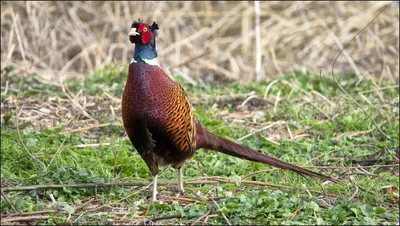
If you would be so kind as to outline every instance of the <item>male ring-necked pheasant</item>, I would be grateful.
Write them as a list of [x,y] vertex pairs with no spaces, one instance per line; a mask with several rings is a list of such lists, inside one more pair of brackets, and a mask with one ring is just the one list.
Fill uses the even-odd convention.
[[122,117],[124,126],[129,139],[146,163],[153,176],[153,201],[156,200],[157,188],[157,176],[160,166],[171,164],[174,168],[178,169],[179,190],[183,192],[182,167],[185,161],[192,157],[196,149],[204,148],[213,150],[252,161],[265,163],[277,167],[294,171],[300,174],[316,177],[336,182],[336,179],[284,162],[280,160],[255,151],[215,135],[206,130],[196,118],[184,89],[165,74],[156,61],[157,56],[155,39],[159,25],[154,21],[152,25],[146,24],[140,20],[133,22],[129,34],[129,40],[135,44],[134,56],[129,66],[129,73],[122,99]]

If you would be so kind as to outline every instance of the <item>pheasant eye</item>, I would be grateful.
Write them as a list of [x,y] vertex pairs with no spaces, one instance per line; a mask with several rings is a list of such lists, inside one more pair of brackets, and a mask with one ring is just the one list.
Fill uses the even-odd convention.
[[147,32],[147,28],[146,27],[142,30],[145,32]]

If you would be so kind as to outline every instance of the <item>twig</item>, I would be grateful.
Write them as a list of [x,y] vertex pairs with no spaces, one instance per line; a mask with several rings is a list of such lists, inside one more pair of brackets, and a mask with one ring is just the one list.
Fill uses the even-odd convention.
[[[96,215],[101,215],[105,216],[114,215],[125,215],[130,213],[127,211],[121,212],[117,212],[111,211],[113,212],[107,211],[105,212],[98,212],[91,214],[87,215],[90,217],[92,217]],[[76,213],[75,215],[77,215]]]
[[269,138],[263,137],[262,138],[271,143],[276,145],[280,145],[280,142],[277,142]]
[[306,185],[304,184],[302,184],[305,190],[308,194],[311,199],[313,197],[311,193],[308,189]]
[[359,92],[359,94],[362,94],[372,92],[379,90],[383,90],[395,88],[399,88],[399,85],[392,85],[394,86],[381,87],[369,90]]
[[361,145],[356,145],[344,146],[340,148],[331,150],[322,154],[319,155],[313,158],[304,164],[303,164],[302,168],[303,167],[307,164],[308,164],[313,161],[319,158],[332,153],[334,152],[348,148],[358,147],[362,146],[360,147],[371,147],[371,145],[367,144],[359,144]]
[[286,126],[290,139],[293,140],[293,135],[288,124],[286,122]]
[[[81,105],[76,99],[76,95],[73,99],[72,97],[67,91],[63,83],[63,82],[60,81],[61,87],[64,94],[70,100],[74,107],[75,107],[80,110],[80,114],[76,117],[78,118],[83,114],[85,116],[90,119],[95,120]],[[61,81],[61,76],[60,79]]]
[[[59,185],[55,184],[48,184],[27,186],[11,187],[4,187],[0,189],[4,192],[17,191],[22,191],[44,189],[50,189],[73,188],[86,188],[101,187],[124,186],[150,186],[153,182],[147,183],[149,182],[133,182],[121,183],[115,182],[117,183],[91,184],[63,184]],[[210,181],[200,180],[205,178],[194,178],[197,180],[185,180],[185,184],[219,184],[224,183],[237,184],[233,179],[219,177],[221,178],[216,178]],[[293,189],[293,187],[281,185],[274,184],[266,182],[253,181],[249,181],[245,180],[240,182],[244,185],[253,185],[264,186],[275,187],[283,189]],[[168,186],[177,184],[177,181],[170,182],[158,182],[159,185]]]
[[369,130],[363,131],[347,132],[340,134],[336,137],[334,137],[338,139],[340,138],[347,135],[347,136],[352,137],[354,136],[367,134],[372,132],[375,129],[371,129]]
[[[335,166],[303,166],[303,168],[313,168],[330,169],[344,169],[357,168],[361,168],[360,166],[352,167],[354,166],[333,167]],[[390,167],[399,166],[399,164],[390,164],[386,165],[378,165],[366,166],[362,166],[362,168],[367,168],[380,167]]]
[[319,108],[313,103],[308,99],[310,98],[305,98],[307,97],[303,98],[305,101],[317,110],[322,114],[328,119],[331,121],[333,121],[332,117],[331,117]]
[[253,135],[254,134],[270,128],[276,125],[284,123],[288,123],[285,121],[279,121],[272,123],[260,129],[254,131],[238,139],[238,141],[243,140]]
[[[369,175],[371,175],[371,173],[366,170],[362,168],[356,168],[356,171]],[[361,167],[359,164],[356,166]]]
[[284,77],[285,75],[282,71],[281,67],[280,67],[278,62],[277,59],[273,45],[270,45],[269,48],[272,59],[272,62],[275,68],[278,72],[281,77]]
[[298,130],[294,132],[293,133],[293,137],[296,137],[297,136],[305,133],[307,129],[305,128]]
[[11,91],[17,93],[19,92],[18,89],[8,87],[8,86],[5,87],[1,86],[1,89],[4,90],[5,90],[3,94],[0,95],[5,96],[7,92],[7,91]]
[[92,197],[90,198],[89,199],[89,200],[84,203],[83,203],[80,205],[75,207],[75,211],[77,211],[86,207],[90,205],[94,200],[94,198]]
[[202,222],[202,225],[205,225],[207,222],[209,218],[219,216],[218,214],[209,214],[211,215],[207,215],[205,220]]
[[240,104],[241,107],[245,106],[247,102],[254,98],[257,98],[257,95],[252,95],[248,97]]
[[384,147],[385,145],[385,150],[387,150],[391,156],[395,159],[396,159],[397,162],[399,162],[399,160],[398,156],[397,156],[394,154],[392,152],[385,144]]
[[[19,115],[18,106],[20,93],[21,89],[24,79],[24,75],[26,74],[27,68],[29,63],[27,61],[26,63],[25,54],[23,54],[24,62],[25,64],[24,73],[21,74],[21,79],[19,83],[18,91],[16,99],[15,108],[16,106],[16,128],[18,136],[19,139],[25,151],[29,156],[30,157],[41,165],[42,165],[44,169],[47,169],[46,165],[42,162],[33,156],[30,151],[29,151],[22,138],[19,126]],[[21,49],[23,49],[22,46],[20,39],[18,39],[19,44]],[[18,29],[16,29],[17,31],[18,34]]]
[[[221,212],[221,213],[223,217],[227,223],[228,225],[232,225],[230,221],[228,219],[225,214]],[[217,208],[219,211],[220,209],[220,208],[217,202],[214,201],[216,200],[211,199],[211,200]]]
[[199,221],[203,218],[207,216],[211,213],[211,208],[208,202],[202,198],[195,192],[194,192],[191,190],[189,190],[193,195],[197,197],[200,201],[207,205],[208,209],[208,210],[205,214],[201,216],[192,223],[191,225],[193,225]]
[[241,180],[245,180],[244,179],[252,176],[255,175],[268,172],[274,171],[277,170],[281,170],[277,168],[272,168],[274,169],[263,170],[257,171],[249,174],[242,177],[241,176]]
[[280,96],[281,92],[279,90],[274,104],[273,112],[275,115],[276,112],[276,108],[277,110],[278,103],[280,100]]
[[348,98],[338,94],[335,90],[331,89],[325,82],[322,76],[322,68],[319,73],[319,76],[322,83],[325,88],[336,95],[337,96],[345,99],[349,99]]
[[297,214],[302,208],[300,207],[298,207],[293,214],[289,219],[291,221],[295,218]]
[[[312,90],[311,93],[314,94],[315,94],[320,97],[325,101],[331,105],[333,107],[334,107],[337,105],[334,103],[325,96],[318,92],[314,90]],[[320,72],[321,74],[321,71]]]
[[362,190],[363,191],[368,193],[372,195],[376,195],[376,194],[364,188],[358,184],[353,180],[352,179],[350,176],[349,179],[353,186],[354,186]]
[[270,82],[266,88],[264,94],[264,99],[266,99],[268,95],[268,93],[270,89],[272,86],[273,85],[278,82],[280,81],[278,80],[274,80]]
[[[249,181],[245,180],[247,181],[241,181],[241,184],[246,185],[252,185],[267,186],[279,188],[286,189],[292,189],[295,187],[286,186],[282,185],[278,185],[266,182],[253,181]],[[229,183],[237,183],[233,181],[232,181]]]
[[354,185],[356,189],[352,196],[348,199],[351,200],[357,195],[359,189],[357,185]]
[[204,199],[200,197],[197,193],[192,191],[191,189],[190,191],[195,197],[196,195],[196,199],[197,198],[202,202],[206,204],[208,204]]
[[178,200],[188,202],[198,202],[198,201],[188,198],[181,197],[177,197],[164,195],[160,195],[160,197],[174,199],[174,200]]
[[93,125],[86,127],[79,128],[77,129],[69,130],[68,133],[73,133],[89,130],[95,128],[99,128],[111,125],[119,126],[122,125],[120,122],[114,122],[112,123],[105,123],[101,124]]
[[51,192],[49,196],[52,202],[53,203],[57,203],[57,202],[54,197],[52,193]]
[[11,202],[10,202],[6,196],[6,194],[2,191],[4,190],[1,190],[1,194],[6,201],[15,213],[19,212],[14,208],[14,207]]
[[50,189],[71,188],[83,188],[98,187],[102,187],[123,186],[147,186],[148,184],[149,183],[141,182],[129,182],[127,183],[115,183],[95,184],[59,184],[61,185],[55,184],[50,184],[34,185],[30,186],[10,187],[4,187],[0,189],[4,192],[13,191],[24,191],[29,190],[46,189]]
[[208,209],[208,210],[205,214],[201,216],[192,223],[191,225],[194,225],[202,219],[207,216],[211,213],[211,209]]
[[107,126],[118,126],[123,125],[119,122],[112,122],[110,123],[106,123],[94,125],[89,126],[76,129],[72,129],[67,132],[70,133],[74,133],[83,131],[92,129],[97,128],[99,128]]
[[23,217],[7,218],[2,218],[1,221],[2,223],[7,222],[24,222],[35,221],[46,220],[50,218],[51,216],[46,215],[44,216],[33,216]]
[[[6,86],[5,87],[1,86],[1,90],[5,90],[4,91],[3,95],[2,93],[1,96],[5,96],[7,93],[9,86],[9,79],[7,79],[6,84]],[[17,92],[19,91],[15,89]]]
[[1,218],[10,217],[19,216],[23,216],[36,215],[43,214],[56,213],[59,211],[56,209],[54,210],[45,210],[41,211],[27,212],[23,212],[11,214],[10,216],[5,215],[1,215]]
[[359,31],[358,31],[352,39],[344,45],[344,46],[339,52],[334,61],[332,65],[331,73],[333,73],[331,75],[334,80],[336,84],[342,92],[346,94],[350,99],[355,104],[369,117],[371,121],[381,134],[385,136],[389,140],[393,141],[393,139],[383,132],[370,115],[354,98],[340,85],[337,79],[334,75],[334,67],[336,63],[337,60],[341,54],[353,40],[371,24],[376,18],[388,8],[390,7],[393,2],[393,1],[389,4],[382,10],[365,26]]
[[[171,165],[167,165],[169,166],[157,177],[161,178],[171,167]],[[160,184],[159,182],[158,184]]]
[[174,215],[166,216],[158,217],[150,219],[144,221],[145,224],[151,222],[153,222],[161,220],[170,219],[179,218],[183,218],[183,215],[181,214],[176,214],[178,215]]

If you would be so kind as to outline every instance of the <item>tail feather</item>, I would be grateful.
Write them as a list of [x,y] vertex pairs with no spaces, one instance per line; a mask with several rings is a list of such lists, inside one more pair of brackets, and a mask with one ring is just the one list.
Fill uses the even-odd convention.
[[228,140],[215,135],[205,130],[202,131],[205,139],[201,139],[202,143],[200,146],[223,153],[233,156],[246,159],[251,161],[265,163],[279,168],[293,171],[302,175],[305,175],[331,181],[337,183],[340,181],[331,177],[318,173],[314,172],[298,166],[285,162],[281,160],[250,149],[235,143]]

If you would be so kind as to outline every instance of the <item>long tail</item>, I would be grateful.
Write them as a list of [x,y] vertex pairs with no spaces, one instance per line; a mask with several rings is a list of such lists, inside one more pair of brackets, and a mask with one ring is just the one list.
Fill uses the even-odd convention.
[[200,131],[198,129],[197,135],[199,135],[196,141],[197,143],[196,148],[202,148],[209,149],[224,153],[233,156],[246,159],[251,161],[265,163],[279,168],[293,171],[300,174],[319,178],[337,183],[341,181],[338,180],[325,175],[311,171],[301,167],[291,164],[270,156],[255,151],[220,137],[213,134],[208,131],[201,126]]

